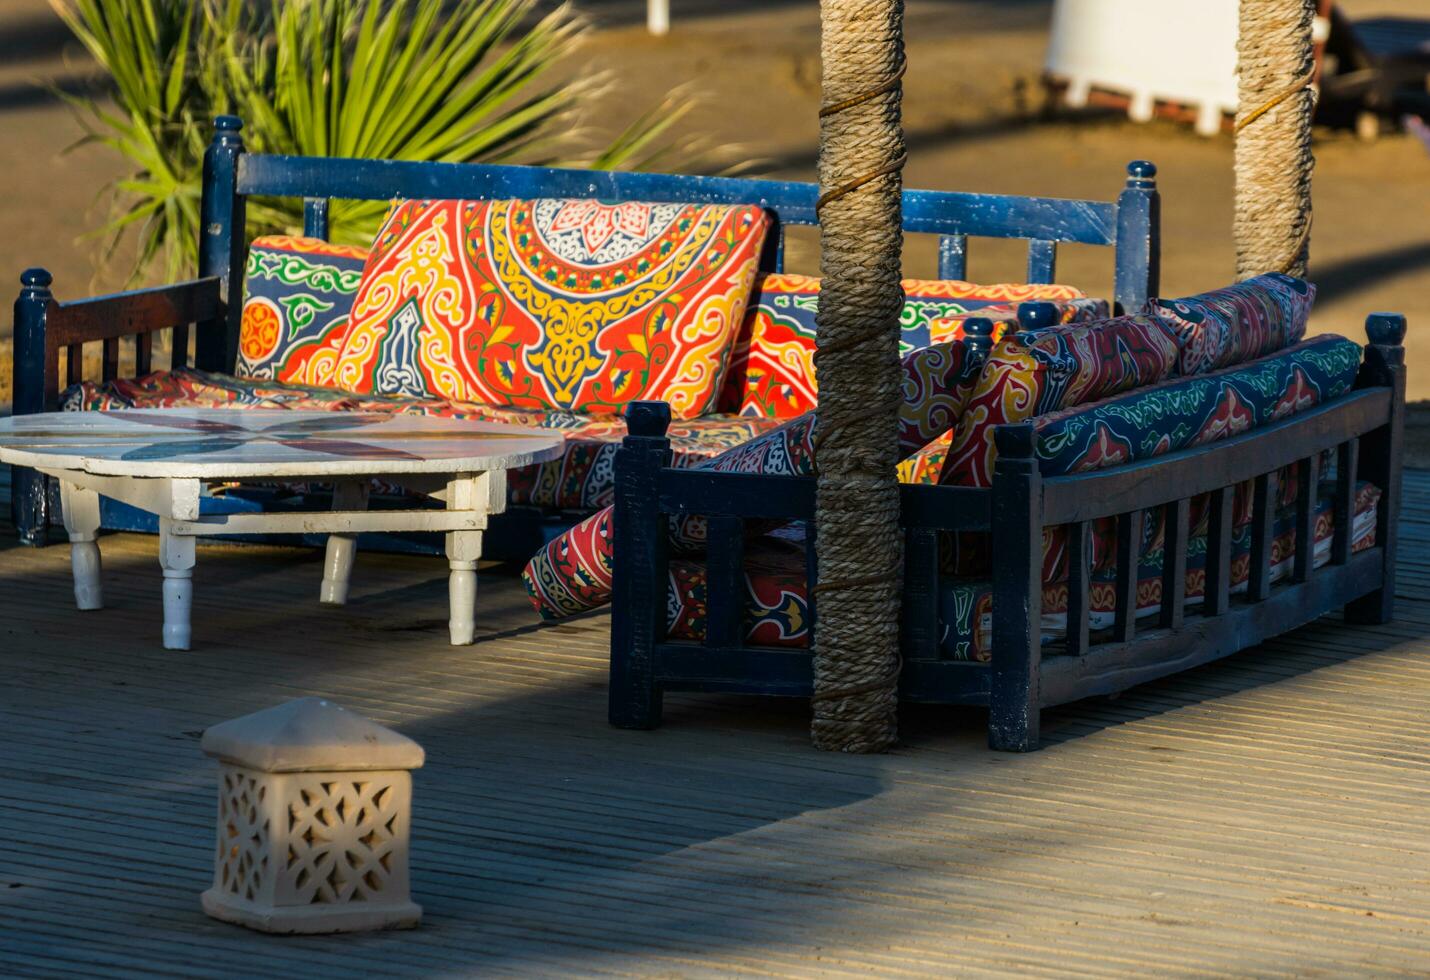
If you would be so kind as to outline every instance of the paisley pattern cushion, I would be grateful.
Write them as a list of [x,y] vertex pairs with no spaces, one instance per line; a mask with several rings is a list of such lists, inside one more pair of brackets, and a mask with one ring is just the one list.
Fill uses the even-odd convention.
[[[544,618],[556,618],[597,607],[610,601],[610,585],[614,562],[609,507],[547,544],[528,562],[522,577],[534,606]],[[963,373],[964,344],[953,342],[916,351],[904,358],[904,401],[900,411],[900,454],[911,453],[954,422],[972,380]],[[695,465],[698,469],[803,477],[814,473],[815,413],[808,413],[786,422],[748,442]],[[688,515],[671,521],[671,543],[677,551],[696,551],[706,542],[706,525],[702,515]]]
[[665,399],[677,419],[693,418],[712,410],[752,285],[768,219],[760,207],[639,203],[608,204],[587,200],[397,201],[388,212],[364,270],[335,372],[336,384],[348,390],[442,397],[486,404],[610,414],[635,399]]
[[1105,397],[1162,380],[1174,372],[1178,353],[1176,340],[1169,328],[1154,316],[1136,315],[1005,336],[990,354],[953,435],[940,482],[982,487],[990,486],[994,459],[993,433],[996,427]]
[[[723,411],[788,418],[816,407],[814,360],[818,298],[820,278],[794,274],[766,274],[759,277],[732,354],[730,368],[720,402]],[[1052,300],[1062,303],[1085,302],[1082,292],[1070,286],[1007,284],[982,285],[960,281],[906,279],[902,282],[906,298],[901,317],[901,352],[905,353],[956,337],[953,324],[937,330],[935,325],[968,315],[987,315],[1005,321],[1016,319],[1016,303],[1031,299]]]
[[1036,451],[1044,475],[1076,473],[1119,465],[1218,440],[1283,418],[1344,394],[1353,387],[1360,363],[1361,347],[1348,339],[1326,334],[1253,362],[1199,377],[1177,378],[1098,402],[1040,416],[1033,421],[1038,435]]
[[1303,337],[1309,313],[1317,292],[1314,285],[1286,275],[1271,272],[1221,289],[1176,300],[1157,299],[1149,303],[1149,311],[1158,315],[1176,331],[1182,349],[1179,372],[1189,376],[1248,361],[1284,348]]
[[237,367],[236,373],[245,377],[320,385],[332,385],[336,348],[346,334],[350,312],[368,250],[331,244],[318,239],[280,236],[262,236],[251,242],[247,261]]
[[[954,428],[948,428],[898,465],[898,477],[901,482],[919,484],[938,484],[954,433]],[[973,315],[993,319],[992,339],[995,344],[1009,332],[1019,328],[1015,307],[1001,305],[988,307],[973,314],[936,320],[931,323],[930,331],[935,343],[964,339],[964,323]],[[1078,299],[1057,302],[1064,324],[1088,322],[1107,318],[1108,301],[1097,299]]]

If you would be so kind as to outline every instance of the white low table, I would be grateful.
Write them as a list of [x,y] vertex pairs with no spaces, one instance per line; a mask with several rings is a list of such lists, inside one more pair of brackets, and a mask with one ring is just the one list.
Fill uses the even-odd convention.
[[[341,605],[346,599],[358,532],[445,531],[450,573],[449,590],[451,643],[473,642],[476,572],[486,520],[506,507],[506,470],[552,459],[562,452],[560,436],[511,425],[380,413],[299,412],[278,410],[150,409],[106,412],[61,412],[0,419],[0,462],[31,467],[60,480],[64,523],[70,539],[76,601],[81,610],[103,608],[97,533],[101,494],[156,514],[159,518],[166,649],[189,649],[195,537],[220,534],[329,533],[320,601]],[[321,482],[335,485],[332,512],[199,515],[200,490],[207,482]],[[368,488],[375,477],[445,501],[446,509],[367,511]]]

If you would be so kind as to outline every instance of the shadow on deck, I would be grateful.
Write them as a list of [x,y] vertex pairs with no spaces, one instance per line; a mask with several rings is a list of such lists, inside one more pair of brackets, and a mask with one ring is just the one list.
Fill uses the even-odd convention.
[[[511,574],[483,576],[477,646],[445,644],[445,565],[419,557],[361,556],[348,608],[319,608],[317,553],[262,547],[202,548],[195,584],[195,650],[184,655],[162,651],[156,541],[132,535],[104,539],[108,610],[80,615],[72,607],[66,548],[23,550],[0,528],[0,669],[0,788],[0,950],[7,974],[231,976],[285,972],[758,974],[867,973],[1383,973],[1423,969],[1430,946],[1430,840],[1423,823],[1430,792],[1430,677],[1425,636],[1430,620],[1430,474],[1407,473],[1400,619],[1385,628],[1346,628],[1333,617],[1253,651],[1123,695],[1051,712],[1043,751],[1020,757],[986,752],[980,713],[926,708],[904,712],[904,745],[885,757],[844,757],[811,750],[804,703],[671,695],[659,732],[617,732],[603,720],[607,617],[538,626]],[[210,872],[215,771],[196,744],[204,726],[307,693],[328,696],[418,739],[430,760],[415,776],[414,896],[427,910],[420,931],[347,937],[268,938],[205,919],[197,904]]]

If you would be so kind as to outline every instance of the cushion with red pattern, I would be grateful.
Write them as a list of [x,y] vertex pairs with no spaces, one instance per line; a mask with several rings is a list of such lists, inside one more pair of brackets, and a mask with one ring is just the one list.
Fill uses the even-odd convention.
[[347,390],[435,396],[487,404],[613,414],[637,398],[667,400],[676,419],[690,419],[712,411],[750,292],[769,218],[759,207],[538,199],[399,201],[388,212],[364,269],[334,377]]

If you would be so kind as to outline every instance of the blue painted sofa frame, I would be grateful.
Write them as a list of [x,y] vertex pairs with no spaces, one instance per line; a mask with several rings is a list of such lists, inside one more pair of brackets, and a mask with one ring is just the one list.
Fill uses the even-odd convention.
[[[901,504],[905,537],[900,694],[906,700],[988,707],[989,746],[1018,752],[1037,748],[1041,708],[1114,692],[1235,653],[1343,607],[1350,623],[1383,623],[1392,616],[1405,386],[1403,316],[1378,313],[1367,319],[1368,346],[1354,392],[1273,425],[1216,443],[1113,469],[1044,479],[1037,468],[1032,424],[1001,426],[995,432],[998,455],[991,489],[905,484]],[[747,521],[809,521],[806,557],[811,635],[817,636],[814,540],[815,479],[670,468],[665,430],[671,414],[663,402],[637,402],[627,411],[629,433],[617,455],[609,717],[619,727],[652,728],[660,722],[662,694],[666,690],[810,696],[813,659],[808,649],[748,646],[745,641],[744,526]],[[939,649],[938,535],[958,531],[990,532],[993,558],[992,663],[951,660]],[[1289,582],[1270,587],[1276,470],[1295,464],[1302,489],[1317,485],[1322,451],[1337,452],[1331,563],[1313,569],[1310,548],[1297,547]],[[706,637],[702,643],[666,637],[667,515],[706,514],[708,529]],[[1139,536],[1129,533],[1150,508],[1165,508],[1168,528],[1162,606],[1154,628],[1139,630],[1135,618]],[[1067,640],[1047,647],[1041,641],[1042,527],[1067,525],[1070,573]],[[1091,527],[1094,520],[1113,517],[1119,521],[1115,624],[1109,635],[1089,633]],[[1189,498],[1211,494],[1206,590],[1201,609],[1189,615],[1184,602]],[[1252,548],[1247,593],[1230,596],[1233,491],[1253,480]],[[1355,475],[1382,488],[1374,548],[1351,554]],[[1301,490],[1295,524],[1298,543],[1312,538],[1314,494]]]
[[[82,381],[83,344],[102,343],[101,379],[118,376],[120,337],[135,337],[139,374],[150,369],[154,333],[173,330],[171,367],[185,365],[191,324],[195,332],[195,367],[231,373],[236,365],[246,253],[245,202],[250,197],[304,198],[305,235],[327,238],[329,202],[334,199],[564,197],[702,203],[759,203],[775,221],[760,264],[768,271],[782,271],[785,226],[816,224],[817,185],[797,182],[508,166],[275,156],[245,153],[239,118],[221,115],[204,159],[198,280],[62,304],[53,298],[51,275],[41,268],[25,271],[15,309],[14,410],[17,415],[55,410],[60,389],[59,350],[68,350],[67,385]],[[915,190],[903,192],[903,226],[906,231],[940,235],[939,277],[965,278],[969,236],[1029,240],[1027,282],[1044,283],[1054,280],[1059,242],[1115,246],[1114,301],[1135,310],[1158,291],[1160,206],[1152,163],[1129,163],[1127,184],[1115,203]],[[22,541],[41,546],[54,502],[42,476],[18,469],[13,483],[14,519]]]

